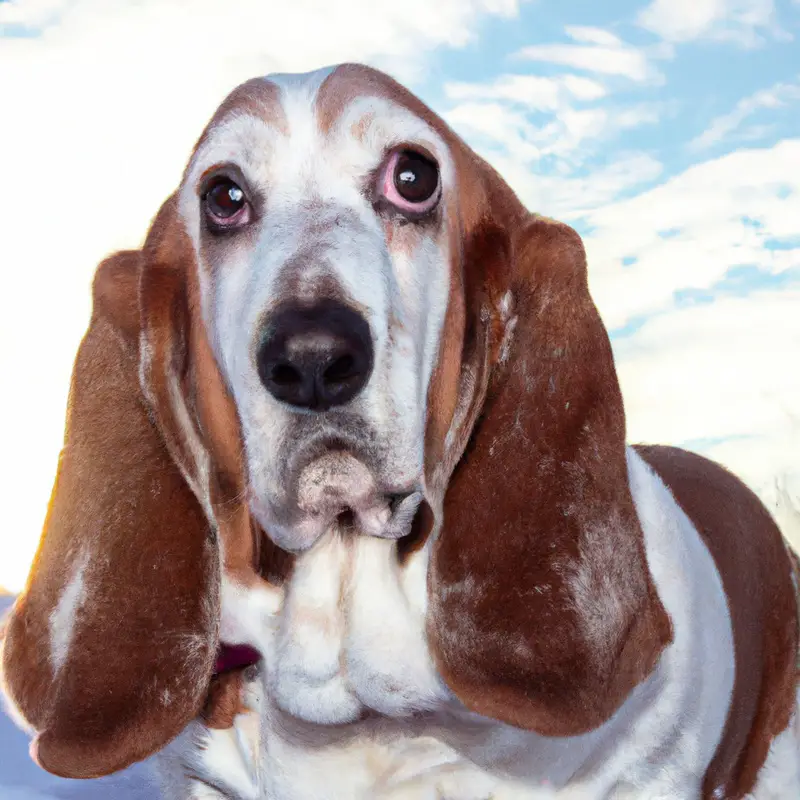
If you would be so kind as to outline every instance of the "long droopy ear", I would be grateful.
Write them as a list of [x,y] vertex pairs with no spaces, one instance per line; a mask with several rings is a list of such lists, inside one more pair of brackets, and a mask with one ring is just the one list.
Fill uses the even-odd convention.
[[[45,770],[65,777],[90,778],[112,773],[152,754],[180,732],[201,710],[212,674],[218,637],[220,569],[217,543],[205,512],[169,451],[139,384],[141,322],[138,287],[144,259],[139,251],[115,255],[100,266],[95,279],[92,321],[76,358],[71,389],[64,447],[39,549],[27,583],[8,620],[2,655],[4,690],[19,715],[35,734],[31,754]],[[182,333],[170,325],[175,338]]]
[[605,722],[654,666],[671,637],[671,625],[655,591],[645,557],[643,536],[629,489],[626,460],[624,411],[608,337],[588,291],[585,251],[578,234],[566,225],[523,213],[506,226],[483,220],[467,242],[465,256],[466,329],[463,363],[471,362],[472,412],[461,414],[470,430],[460,433],[464,448],[447,486],[429,572],[429,637],[440,673],[462,702],[475,712],[546,735],[561,736],[583,733]]

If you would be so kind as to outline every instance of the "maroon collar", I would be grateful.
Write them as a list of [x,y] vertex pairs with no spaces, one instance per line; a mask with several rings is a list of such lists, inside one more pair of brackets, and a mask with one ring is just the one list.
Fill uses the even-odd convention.
[[232,645],[224,644],[220,644],[217,654],[214,670],[214,675],[217,675],[253,665],[260,661],[261,656],[255,649],[248,645],[240,644]]

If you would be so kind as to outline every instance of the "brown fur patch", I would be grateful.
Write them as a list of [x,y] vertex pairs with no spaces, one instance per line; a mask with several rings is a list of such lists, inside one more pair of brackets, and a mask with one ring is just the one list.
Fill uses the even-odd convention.
[[236,716],[249,710],[242,701],[242,696],[244,685],[244,669],[238,669],[223,674],[214,676],[209,687],[205,705],[200,715],[205,724],[211,729],[226,729],[233,726]]

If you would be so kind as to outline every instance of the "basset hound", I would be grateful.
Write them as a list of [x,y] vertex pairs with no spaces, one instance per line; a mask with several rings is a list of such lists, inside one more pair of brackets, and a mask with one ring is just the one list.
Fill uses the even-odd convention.
[[50,773],[83,778],[105,775],[151,757],[165,797],[289,800],[571,798],[777,799],[800,798],[797,564],[766,508],[744,484],[716,463],[677,448],[626,445],[625,415],[608,336],[589,293],[584,245],[571,227],[527,211],[502,179],[414,95],[377,70],[350,64],[313,73],[253,79],[231,92],[200,136],[179,187],[156,215],[142,250],[116,253],[100,265],[93,286],[94,311],[75,363],[63,452],[37,558],[7,624],[3,652],[4,688],[20,722],[33,733],[32,757]]

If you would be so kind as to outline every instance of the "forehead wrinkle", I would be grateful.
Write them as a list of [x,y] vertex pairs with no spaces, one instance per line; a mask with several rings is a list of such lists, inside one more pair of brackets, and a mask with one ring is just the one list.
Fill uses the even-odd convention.
[[[244,140],[249,126],[251,134],[258,129],[259,123],[263,129],[272,131],[272,135],[286,134],[288,127],[278,87],[264,78],[253,78],[233,89],[217,109],[195,145],[190,159],[184,172],[182,184],[187,185],[197,174],[198,164],[203,163],[207,169],[215,162],[236,161],[237,153],[248,149],[246,141],[240,142],[238,152],[233,141],[229,143],[229,152],[225,152],[225,138],[238,131]],[[210,150],[221,150],[218,157],[209,160]]]
[[414,94],[385,74],[366,66],[355,64],[341,64],[326,77],[317,93],[316,108],[317,117],[322,133],[328,133],[351,104],[359,98],[372,97],[383,99],[403,108],[429,123],[439,119]]
[[[426,121],[402,106],[384,98],[368,97],[359,97],[343,110],[341,116],[329,132],[329,137],[338,140],[344,138],[353,139],[361,144],[373,154],[380,153],[400,144],[419,145],[427,149],[433,157],[440,161],[444,159],[447,149],[445,143]],[[353,137],[354,129],[358,135]]]

